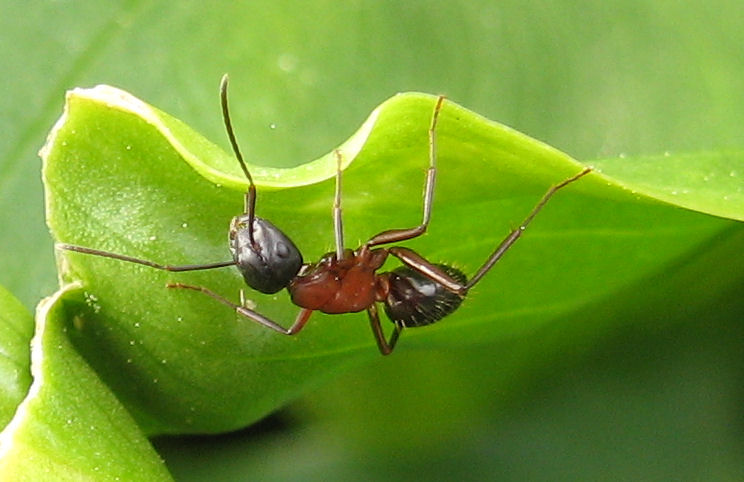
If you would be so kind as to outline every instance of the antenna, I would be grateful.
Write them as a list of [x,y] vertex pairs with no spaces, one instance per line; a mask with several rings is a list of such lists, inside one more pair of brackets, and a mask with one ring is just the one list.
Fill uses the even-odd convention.
[[223,118],[228,137],[239,164],[249,182],[249,187],[245,194],[245,212],[249,217],[249,236],[250,242],[255,248],[255,243],[253,237],[253,224],[255,216],[256,190],[252,177],[245,163],[241,153],[233,130],[229,112],[227,94],[229,78],[227,73],[221,78],[220,89],[220,94]]

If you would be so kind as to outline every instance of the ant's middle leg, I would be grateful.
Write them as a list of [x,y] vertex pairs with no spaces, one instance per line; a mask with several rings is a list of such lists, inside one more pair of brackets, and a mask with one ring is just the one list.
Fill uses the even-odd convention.
[[417,237],[425,233],[430,222],[436,176],[436,158],[437,154],[436,139],[436,128],[440,111],[445,97],[441,95],[437,100],[432,116],[430,127],[428,132],[429,138],[429,165],[426,175],[425,187],[423,201],[423,216],[421,224],[412,228],[387,230],[377,234],[366,242],[365,246],[369,248],[379,245],[404,241]]
[[342,215],[342,206],[341,202],[342,194],[342,169],[343,157],[341,151],[337,149],[333,151],[337,162],[336,179],[335,191],[333,207],[334,233],[337,260],[343,259],[344,255],[343,224]]
[[300,310],[294,322],[290,328],[285,328],[269,318],[245,306],[236,304],[205,287],[185,284],[181,283],[169,283],[165,286],[169,288],[189,289],[200,292],[207,295],[221,303],[231,308],[240,315],[284,335],[293,335],[301,331],[309,319],[314,310],[304,309]]

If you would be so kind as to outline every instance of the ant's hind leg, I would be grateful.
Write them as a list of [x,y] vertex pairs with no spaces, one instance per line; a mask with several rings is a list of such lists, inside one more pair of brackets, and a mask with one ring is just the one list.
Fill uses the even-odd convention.
[[372,304],[367,310],[371,328],[375,337],[379,350],[382,355],[389,355],[395,347],[399,338],[402,328],[396,324],[393,332],[391,335],[389,340],[387,340],[382,329],[376,305]]
[[465,286],[464,291],[466,292],[481,280],[496,263],[516,242],[532,221],[556,192],[591,172],[592,168],[586,168],[577,174],[551,187],[543,196],[528,215],[517,228],[510,232],[504,240],[500,243],[492,254],[487,259]]
[[397,258],[407,266],[417,271],[432,280],[440,284],[449,291],[465,296],[472,287],[477,284],[514,243],[519,239],[526,228],[556,192],[591,172],[591,168],[586,168],[579,173],[550,188],[543,196],[528,215],[522,222],[519,227],[510,232],[483,264],[472,278],[464,284],[454,279],[435,264],[429,261],[411,249],[400,246],[389,247],[389,253]]
[[305,309],[300,310],[292,326],[287,329],[265,316],[245,306],[239,305],[234,303],[205,287],[185,284],[181,283],[168,283],[166,287],[171,288],[188,289],[200,292],[207,295],[221,303],[231,308],[237,313],[242,316],[258,323],[279,333],[287,335],[293,335],[301,331],[309,319],[313,310]]
[[406,229],[395,229],[387,230],[377,234],[365,243],[365,246],[369,248],[379,245],[399,242],[417,237],[425,233],[430,222],[436,177],[436,162],[437,158],[436,135],[436,129],[439,116],[445,97],[441,95],[437,100],[432,116],[430,127],[428,131],[429,139],[429,166],[427,170],[423,200],[423,216],[421,224],[415,227]]
[[389,247],[389,253],[397,258],[407,266],[441,285],[446,289],[454,293],[464,296],[469,288],[465,285],[448,274],[434,263],[429,261],[417,253],[412,249],[400,246]]

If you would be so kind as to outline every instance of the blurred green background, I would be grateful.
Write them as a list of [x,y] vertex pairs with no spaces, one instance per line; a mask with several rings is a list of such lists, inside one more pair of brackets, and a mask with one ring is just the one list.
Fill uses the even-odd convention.
[[[462,105],[544,141],[582,160],[672,152],[719,151],[744,148],[744,6],[735,1],[682,2],[664,1],[549,2],[429,1],[371,1],[179,2],[146,1],[76,2],[0,2],[0,64],[2,68],[0,107],[0,281],[30,308],[56,287],[51,241],[46,231],[37,152],[62,109],[65,89],[107,83],[124,89],[179,118],[227,148],[215,91],[221,73],[230,72],[234,115],[246,157],[257,163],[284,166],[300,164],[324,154],[349,136],[375,106],[398,91],[443,92]],[[404,350],[334,381],[257,426],[235,434],[205,438],[159,439],[156,444],[179,480],[303,479],[358,480],[489,478],[561,480],[612,478],[735,480],[744,477],[742,430],[744,351],[744,305],[738,285],[721,299],[713,317],[702,310],[674,309],[654,312],[653,298],[670,295],[663,291],[621,297],[650,307],[644,318],[632,307],[613,306],[613,329],[594,334],[588,318],[495,345],[457,346],[448,351]],[[684,300],[685,277],[670,284]],[[705,256],[689,262],[705,267]],[[742,251],[731,245],[732,257]]]

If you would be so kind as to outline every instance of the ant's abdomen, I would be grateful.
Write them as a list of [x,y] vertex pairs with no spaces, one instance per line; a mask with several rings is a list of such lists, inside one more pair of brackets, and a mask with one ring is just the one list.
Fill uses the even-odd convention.
[[[454,312],[460,305],[463,299],[461,295],[448,290],[440,284],[426,276],[406,266],[401,266],[389,273],[389,291],[384,306],[387,316],[397,325],[407,328],[428,325],[436,322]],[[464,285],[467,281],[466,276],[458,269],[442,264],[435,265],[456,281]]]

